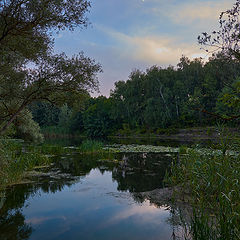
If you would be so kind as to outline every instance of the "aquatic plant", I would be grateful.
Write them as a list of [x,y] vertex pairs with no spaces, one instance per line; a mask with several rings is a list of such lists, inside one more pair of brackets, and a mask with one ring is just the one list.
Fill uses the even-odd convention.
[[87,139],[88,140],[84,140],[81,144],[79,148],[79,149],[81,152],[85,152],[86,154],[86,152],[90,153],[99,152],[105,151],[103,147],[104,147],[104,144],[100,141],[95,140],[91,140]]
[[151,153],[149,152],[155,153],[153,152],[158,153],[164,152],[171,153],[175,153],[179,151],[178,148],[167,147],[161,146],[143,145],[127,145],[116,144],[112,145],[106,146],[102,149],[107,150],[113,152],[144,152]]

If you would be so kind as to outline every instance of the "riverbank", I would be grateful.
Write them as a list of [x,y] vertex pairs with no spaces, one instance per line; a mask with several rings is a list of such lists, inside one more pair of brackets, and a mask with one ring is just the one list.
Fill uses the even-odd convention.
[[[189,128],[171,128],[150,130],[142,129],[121,129],[109,135],[104,138],[99,138],[105,142],[112,141],[112,142],[116,141],[119,143],[124,143],[133,144],[132,140],[137,140],[139,143],[141,139],[156,141],[168,142],[172,141],[177,142],[181,144],[187,144],[205,142],[218,142],[221,137],[221,132],[228,132],[229,138],[236,140],[240,140],[240,130],[237,128],[224,127],[220,125],[220,126],[191,127]],[[88,139],[87,135],[83,131],[82,133],[70,134],[63,132],[55,131],[55,128],[49,128],[43,130],[42,132],[45,138],[45,142],[63,141],[67,139],[71,142],[81,144],[82,141]],[[144,144],[147,142],[143,140]]]
[[[219,139],[222,129],[219,128],[221,127],[208,126],[210,127],[205,126],[207,127],[198,127],[179,129],[175,129],[170,128],[147,132],[141,133],[141,131],[132,130],[128,130],[130,131],[125,133],[124,132],[118,133],[115,135],[110,136],[110,138],[153,138],[165,140],[173,140],[185,142],[191,142],[205,140],[215,140]],[[237,128],[225,128],[225,132],[226,130],[232,138],[236,139],[240,139],[240,130]]]

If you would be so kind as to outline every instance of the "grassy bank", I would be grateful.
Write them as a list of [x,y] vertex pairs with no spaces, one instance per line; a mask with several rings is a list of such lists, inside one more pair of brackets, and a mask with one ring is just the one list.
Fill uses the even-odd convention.
[[179,161],[177,161],[172,165],[171,172],[166,178],[167,183],[172,186],[178,186],[181,191],[181,195],[188,195],[187,199],[190,199],[190,203],[193,208],[193,214],[191,223],[189,227],[192,239],[201,240],[215,240],[240,239],[240,157],[238,153],[231,156],[226,154],[224,150],[223,150],[221,155],[217,154],[202,155],[198,150],[191,149],[187,155],[181,156]]
[[28,147],[24,146],[21,142],[12,140],[0,140],[0,160],[1,158],[0,165],[0,189],[3,189],[5,187],[22,181],[24,177],[25,172],[33,169],[34,167],[39,166],[48,165],[50,162],[49,158],[41,151],[39,147],[30,146]]

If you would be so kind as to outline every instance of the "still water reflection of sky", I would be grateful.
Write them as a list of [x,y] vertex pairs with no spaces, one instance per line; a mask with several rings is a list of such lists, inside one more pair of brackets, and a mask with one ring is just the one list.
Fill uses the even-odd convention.
[[141,203],[134,200],[131,193],[127,192],[122,192],[117,190],[118,183],[112,179],[112,174],[109,170],[102,173],[97,169],[92,169],[88,175],[80,179],[80,181],[70,186],[66,186],[60,191],[53,193],[45,193],[41,190],[36,194],[30,197],[25,203],[21,213],[25,216],[25,222],[32,226],[33,230],[30,239],[65,239],[105,239],[157,239],[166,240],[171,239],[172,228],[167,222],[170,216],[170,214],[166,207],[157,207],[153,205],[147,200]]

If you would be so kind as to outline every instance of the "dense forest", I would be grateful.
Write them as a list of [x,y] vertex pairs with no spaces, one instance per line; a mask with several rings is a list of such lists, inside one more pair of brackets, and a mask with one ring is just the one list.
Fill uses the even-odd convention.
[[[236,17],[234,12],[228,14],[234,22],[222,23],[221,32],[212,32],[213,38],[205,33],[198,39],[200,44],[220,46],[207,61],[199,58],[191,60],[183,55],[177,65],[165,68],[155,65],[145,71],[135,70],[129,74],[129,79],[117,82],[109,97],[101,96],[94,98],[89,93],[98,89],[99,85],[97,74],[102,71],[101,65],[86,56],[81,52],[69,58],[65,53],[55,54],[53,50],[54,40],[52,33],[63,30],[74,30],[77,26],[86,27],[89,23],[85,15],[91,3],[87,1],[74,1],[69,5],[62,1],[55,1],[51,4],[47,3],[43,6],[35,1],[29,1],[24,5],[22,1],[11,1],[0,4],[1,23],[0,27],[0,134],[22,138],[32,141],[43,141],[43,134],[58,134],[85,135],[91,137],[100,137],[119,134],[129,134],[133,131],[140,133],[161,133],[163,129],[213,125],[218,121],[224,121],[230,124],[237,124],[238,113],[240,69],[238,49],[237,25],[235,29]],[[23,41],[29,48],[21,48]],[[232,123],[231,119],[236,120]],[[52,11],[53,7],[56,11]]]
[[[209,58],[209,62],[204,62],[201,58],[192,60],[184,56],[180,60],[176,67],[171,66],[164,68],[155,65],[143,72],[139,70],[135,70],[131,72],[127,81],[119,81],[115,83],[115,87],[111,92],[110,97],[100,96],[96,98],[91,97],[87,93],[80,98],[76,98],[61,105],[55,106],[45,101],[39,101],[30,105],[29,109],[33,116],[34,121],[38,123],[45,133],[49,132],[59,134],[73,134],[86,135],[92,137],[106,136],[110,134],[127,134],[132,130],[142,133],[150,132],[160,134],[163,128],[176,128],[206,126],[214,125],[218,121],[226,121],[228,117],[236,114],[236,109],[232,107],[227,106],[226,96],[233,94],[235,90],[235,86],[240,79],[240,65],[239,61],[227,58],[221,54],[217,54]],[[229,124],[237,124],[236,121],[232,123],[229,120]]]

